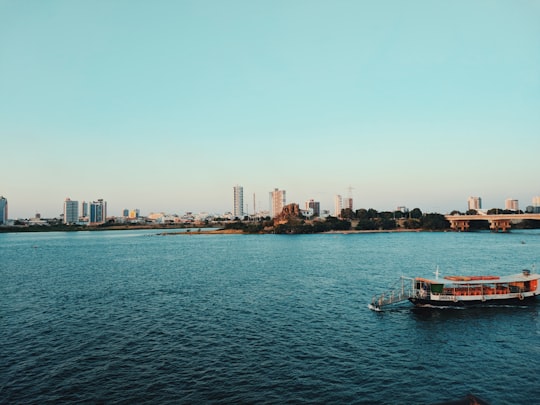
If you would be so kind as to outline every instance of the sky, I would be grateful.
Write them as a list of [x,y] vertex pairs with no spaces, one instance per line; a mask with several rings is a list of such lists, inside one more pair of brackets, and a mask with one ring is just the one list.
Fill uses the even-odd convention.
[[355,209],[393,210],[400,206],[441,213],[467,209],[468,196],[481,196],[484,208],[503,208],[506,198],[518,199],[523,210],[540,190],[540,0],[418,1],[218,0],[0,1],[0,194],[9,200],[9,218],[59,217],[66,197],[80,201],[107,200],[109,215],[121,215],[124,208],[140,209],[141,214],[199,212],[221,213],[233,210],[233,186],[243,185],[246,210],[268,209],[269,192],[276,188],[286,190],[288,204],[314,199],[333,212],[334,195],[353,196]]

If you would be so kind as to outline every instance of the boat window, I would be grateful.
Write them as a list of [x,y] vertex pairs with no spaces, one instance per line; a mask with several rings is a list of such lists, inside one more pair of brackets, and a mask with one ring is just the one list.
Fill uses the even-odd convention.
[[441,294],[443,291],[444,284],[432,284],[431,287],[431,292],[438,294]]

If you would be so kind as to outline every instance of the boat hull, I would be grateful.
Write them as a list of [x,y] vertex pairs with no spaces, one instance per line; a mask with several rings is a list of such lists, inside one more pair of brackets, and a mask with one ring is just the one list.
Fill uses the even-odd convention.
[[426,298],[410,297],[409,301],[417,307],[461,307],[482,306],[505,305],[527,305],[536,301],[536,296],[528,296],[521,299],[517,298],[494,299],[484,300],[480,299],[476,300],[466,300],[446,301],[434,300]]

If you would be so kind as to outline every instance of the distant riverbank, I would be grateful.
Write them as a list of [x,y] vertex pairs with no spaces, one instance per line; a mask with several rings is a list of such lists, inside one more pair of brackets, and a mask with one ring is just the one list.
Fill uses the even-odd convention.
[[[272,231],[258,232],[248,232],[242,229],[229,229],[221,227],[202,226],[200,227],[191,227],[172,225],[150,224],[117,224],[115,225],[93,226],[59,225],[41,225],[19,226],[0,226],[0,233],[6,233],[47,232],[82,232],[105,231],[142,230],[170,231],[168,232],[160,232],[159,235],[194,235],[231,234],[272,234]],[[399,229],[381,230],[357,230],[353,229],[347,230],[333,230],[314,233],[343,234],[368,233],[412,232],[419,232],[424,230],[418,229],[413,229],[397,228]]]
[[186,233],[187,231],[195,232],[199,229],[207,229],[210,227],[190,227],[174,225],[148,224],[136,224],[132,225],[118,224],[113,225],[86,226],[68,225],[40,225],[18,226],[0,226],[0,233],[34,232],[82,232],[99,231],[122,230],[169,230],[184,229]]
[[[190,229],[179,232],[164,232],[158,233],[158,235],[165,236],[186,235],[184,236],[203,235],[230,234],[238,234],[253,235],[253,233],[247,233],[240,230],[229,229],[199,230],[194,231]],[[317,233],[320,234],[352,234],[375,233],[399,233],[422,232],[432,232],[419,229],[396,229],[392,230],[349,230],[329,231]],[[257,234],[271,234],[271,232],[267,232],[265,233],[254,233]]]

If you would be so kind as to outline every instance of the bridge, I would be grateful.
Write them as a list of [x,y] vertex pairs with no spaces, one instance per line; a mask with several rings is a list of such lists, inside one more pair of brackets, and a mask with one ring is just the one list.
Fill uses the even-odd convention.
[[466,231],[469,229],[470,221],[488,221],[490,224],[490,229],[494,232],[500,231],[505,232],[509,231],[512,223],[517,223],[526,220],[540,220],[540,214],[492,214],[456,215],[445,215],[445,217],[450,223],[451,229],[458,231]]

